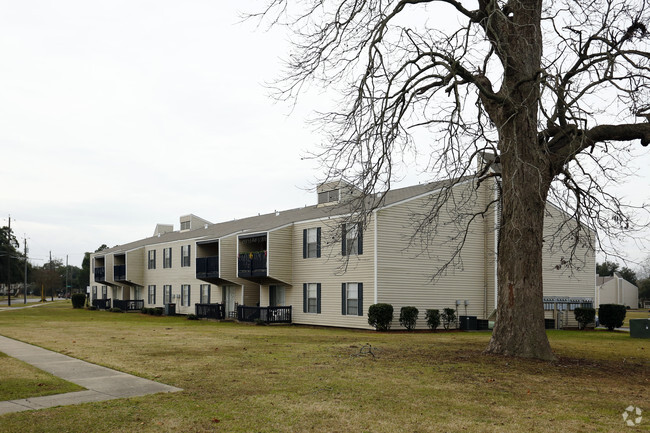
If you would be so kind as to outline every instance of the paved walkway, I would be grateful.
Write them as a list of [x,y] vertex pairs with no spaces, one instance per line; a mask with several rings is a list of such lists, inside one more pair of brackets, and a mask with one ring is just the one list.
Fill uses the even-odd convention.
[[2,336],[0,336],[0,351],[8,355],[68,381],[86,388],[86,390],[61,394],[0,402],[0,415],[8,413],[90,402],[132,397],[164,392],[176,392],[182,389],[138,377],[83,361],[64,355]]

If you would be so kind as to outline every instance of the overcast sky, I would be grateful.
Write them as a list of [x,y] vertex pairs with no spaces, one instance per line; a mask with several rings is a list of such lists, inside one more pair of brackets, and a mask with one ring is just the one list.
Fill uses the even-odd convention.
[[[13,228],[20,241],[26,235],[34,264],[42,264],[49,254],[80,267],[84,251],[93,251],[102,243],[112,246],[151,236],[157,223],[179,224],[179,216],[192,213],[213,222],[315,204],[316,195],[308,190],[322,173],[314,161],[300,158],[323,140],[304,123],[311,110],[318,107],[317,98],[307,99],[295,108],[272,102],[263,84],[279,76],[281,57],[287,54],[286,34],[259,30],[251,23],[241,23],[239,13],[262,3],[253,1],[33,1],[0,0],[0,182],[0,217],[4,226],[10,214]],[[626,191],[650,197],[649,155],[637,160],[640,177]],[[630,244],[629,255],[638,259],[649,253],[643,247]]]

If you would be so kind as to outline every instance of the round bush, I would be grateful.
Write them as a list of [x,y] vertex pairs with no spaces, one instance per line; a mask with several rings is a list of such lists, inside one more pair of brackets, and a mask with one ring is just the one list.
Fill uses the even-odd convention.
[[400,311],[400,315],[399,319],[400,325],[404,326],[408,331],[412,331],[415,327],[419,312],[417,308],[413,306],[403,306]]
[[625,318],[626,314],[626,310],[625,306],[616,304],[599,304],[599,318],[600,324],[606,328],[611,331],[618,327],[621,327]]
[[425,318],[427,321],[427,325],[431,330],[435,331],[438,326],[440,325],[441,321],[440,317],[440,313],[438,309],[427,309],[425,314]]
[[377,331],[385,331],[389,329],[393,318],[393,306],[389,304],[381,303],[370,305],[368,312],[368,321],[369,325],[373,326]]
[[72,305],[74,309],[80,309],[84,307],[86,300],[86,295],[82,293],[76,293],[72,294],[71,299]]

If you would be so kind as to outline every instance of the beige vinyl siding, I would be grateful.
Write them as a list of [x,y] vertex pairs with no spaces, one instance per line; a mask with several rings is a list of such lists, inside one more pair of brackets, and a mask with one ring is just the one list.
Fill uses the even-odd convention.
[[[374,231],[372,221],[363,235],[363,255],[341,256],[341,240],[335,235],[343,219],[333,219],[296,223],[293,227],[292,249],[293,283],[291,287],[287,286],[285,290],[285,303],[292,306],[292,319],[294,323],[342,327],[369,328],[367,321],[367,307],[373,303],[374,273],[373,261],[374,239]],[[363,316],[342,315],[342,306],[341,285],[348,282],[363,283]],[[303,313],[303,287],[304,283],[321,283],[321,314]],[[303,229],[321,227],[321,258],[303,258]]]
[[633,309],[638,308],[638,288],[624,279],[614,276],[614,278],[606,282],[597,288],[598,292],[598,298],[595,306],[597,309],[599,304],[616,304],[629,306]]
[[[462,226],[455,223],[449,213],[442,216],[437,226],[437,232],[421,243],[419,237],[413,238],[415,228],[412,223],[415,215],[420,215],[431,207],[431,196],[425,196],[378,211],[377,215],[378,239],[378,302],[393,304],[395,315],[394,328],[399,328],[398,318],[401,307],[409,305],[417,307],[419,311],[418,328],[427,327],[424,318],[426,309],[456,308],[456,300],[460,300],[462,305],[458,307],[458,314],[484,317],[485,303],[485,285],[493,271],[492,264],[485,260],[486,237],[484,232],[485,224],[480,217],[471,224],[461,255],[462,262],[448,268],[446,272],[433,283],[432,276],[452,255],[457,247],[456,239]],[[468,203],[465,212],[481,211],[485,202],[485,194],[477,193],[470,184],[457,186],[454,191],[457,202]],[[466,299],[469,303],[466,309],[464,305]],[[455,206],[449,200],[448,206]]]
[[571,254],[570,250],[571,246],[569,241],[562,242],[568,231],[568,226],[574,226],[574,222],[568,222],[566,227],[559,234],[555,233],[565,220],[563,213],[551,205],[547,205],[547,212],[544,222],[544,247],[542,259],[543,271],[544,296],[584,297],[594,299],[595,295],[595,255],[586,245],[579,245],[574,254],[574,270],[561,265],[559,269],[555,267],[561,264],[562,260],[567,260]]
[[[290,284],[292,277],[292,244],[293,226],[289,226],[268,232],[267,239],[267,245],[268,251],[267,255],[268,271],[268,275],[273,278],[283,282],[285,284]],[[302,252],[302,248],[299,250]]]
[[[260,285],[256,283],[247,281],[244,285],[243,290],[244,290],[243,295],[243,305],[252,306],[256,306],[260,301]],[[240,297],[236,298],[240,300]],[[237,301],[238,303],[241,301]]]
[[115,262],[113,254],[107,254],[105,257],[105,272],[106,280],[109,285],[114,285],[118,284],[114,281],[114,262]]
[[145,259],[144,248],[139,248],[135,250],[126,253],[126,266],[127,278],[132,282],[138,285],[144,285],[144,279]]
[[219,274],[221,278],[237,285],[241,285],[245,282],[237,277],[237,256],[238,252],[237,247],[237,235],[233,235],[225,237],[219,239],[220,250],[219,255]]

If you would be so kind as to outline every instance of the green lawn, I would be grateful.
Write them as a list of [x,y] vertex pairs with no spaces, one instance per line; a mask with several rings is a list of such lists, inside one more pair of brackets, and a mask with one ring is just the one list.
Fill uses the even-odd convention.
[[[648,398],[650,375],[650,340],[631,339],[626,333],[599,331],[549,331],[549,337],[558,359],[555,363],[483,355],[490,334],[483,332],[387,333],[288,326],[258,326],[117,313],[71,309],[69,304],[0,312],[0,334],[123,371],[183,388],[182,392],[95,403],[0,416],[2,432],[402,432],[626,432],[621,415],[625,408],[633,404],[650,413]],[[645,419],[634,431],[650,431],[650,417]],[[360,350],[370,343],[374,357]]]
[[80,386],[70,383],[18,360],[7,356],[0,351],[0,396],[0,401],[20,399],[41,396],[84,390]]
[[626,315],[623,326],[625,327],[629,327],[629,320],[632,319],[646,319],[650,318],[650,311],[646,309],[641,309],[637,310],[627,310]]

